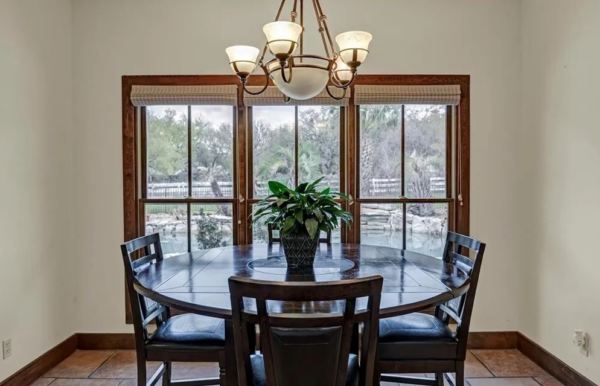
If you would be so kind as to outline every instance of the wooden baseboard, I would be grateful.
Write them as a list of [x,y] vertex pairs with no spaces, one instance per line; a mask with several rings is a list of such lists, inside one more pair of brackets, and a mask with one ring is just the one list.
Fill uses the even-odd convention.
[[135,349],[135,337],[133,333],[78,333],[77,348],[83,350],[131,350]]
[[513,331],[508,331],[502,332],[469,332],[468,349],[517,349],[517,341],[518,333]]
[[0,382],[0,386],[22,386],[30,384],[64,360],[77,349],[77,334],[74,334],[45,353],[2,382]]
[[517,347],[522,353],[561,382],[566,386],[598,386],[552,354],[522,334],[518,332]]
[[[77,349],[86,350],[127,350],[135,348],[134,333],[80,333],[73,335],[32,362],[4,381],[0,382],[0,386],[23,386],[31,383],[65,359]],[[508,331],[506,332],[471,332],[469,336],[468,349],[518,349],[525,355],[561,382],[566,386],[598,386],[528,338],[519,332]]]

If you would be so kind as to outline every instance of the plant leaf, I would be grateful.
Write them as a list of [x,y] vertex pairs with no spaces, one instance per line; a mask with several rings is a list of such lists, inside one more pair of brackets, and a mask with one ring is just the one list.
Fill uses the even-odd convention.
[[288,189],[285,185],[277,181],[270,181],[268,182],[269,190],[276,195],[279,194],[286,192]]
[[299,193],[305,193],[308,185],[308,183],[302,183],[294,190]]
[[295,212],[295,217],[298,222],[302,224],[304,220],[303,211],[301,210],[299,210]]
[[315,237],[318,232],[318,227],[319,225],[317,220],[313,219],[309,219],[305,221],[305,226],[311,238],[315,238]]
[[323,220],[323,215],[322,211],[318,208],[314,208],[316,209],[313,209],[313,212],[317,218],[319,222],[322,222]]
[[284,224],[284,228],[283,230],[284,232],[288,232],[290,230],[294,227],[296,221],[294,217],[287,217]]

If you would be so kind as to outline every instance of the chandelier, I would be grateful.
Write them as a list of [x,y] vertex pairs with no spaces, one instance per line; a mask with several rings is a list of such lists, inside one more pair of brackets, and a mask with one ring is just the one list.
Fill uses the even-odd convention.
[[[287,0],[282,0],[274,22],[266,24],[263,28],[267,40],[259,60],[260,49],[250,46],[233,46],[226,49],[232,69],[240,79],[244,89],[248,94],[257,95],[263,93],[269,85],[269,77],[284,96],[287,103],[290,99],[303,100],[313,98],[325,89],[331,98],[338,100],[344,98],[347,89],[354,81],[357,69],[365,60],[369,52],[368,48],[373,36],[367,32],[357,31],[344,32],[335,38],[340,50],[336,51],[327,24],[327,18],[323,13],[319,0],[311,0],[325,51],[325,56],[304,54],[304,0],[294,0],[290,21],[279,21]],[[254,92],[247,89],[246,82],[258,65],[264,73],[266,83],[261,90]],[[328,87],[329,80],[333,86],[344,90],[342,97],[335,97]],[[275,57],[265,63],[267,50]],[[300,54],[294,54],[299,46]],[[296,22],[298,17],[300,22]]]

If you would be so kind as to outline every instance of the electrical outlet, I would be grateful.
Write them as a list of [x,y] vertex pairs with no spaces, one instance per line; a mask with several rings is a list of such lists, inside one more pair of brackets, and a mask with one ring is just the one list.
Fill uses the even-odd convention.
[[9,358],[12,354],[12,344],[11,339],[9,339],[2,342],[3,354],[3,359],[5,359]]

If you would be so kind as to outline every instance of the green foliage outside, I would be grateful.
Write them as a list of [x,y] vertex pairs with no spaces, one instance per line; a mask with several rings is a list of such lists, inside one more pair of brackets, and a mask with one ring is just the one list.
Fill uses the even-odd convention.
[[223,239],[223,235],[218,222],[214,217],[205,214],[204,209],[200,207],[199,215],[199,219],[196,221],[198,226],[196,238],[200,249],[208,249],[227,246],[227,242]]
[[337,192],[332,192],[330,188],[326,188],[319,192],[316,187],[323,180],[321,178],[311,183],[303,183],[294,189],[292,189],[277,181],[269,181],[269,188],[272,194],[254,206],[256,211],[252,214],[253,223],[257,224],[262,221],[281,231],[283,236],[293,234],[307,234],[313,239],[318,236],[320,231],[329,232],[336,228],[343,222],[350,226],[353,216],[348,212],[342,209],[340,204],[334,200],[340,198],[348,200],[348,196]]

